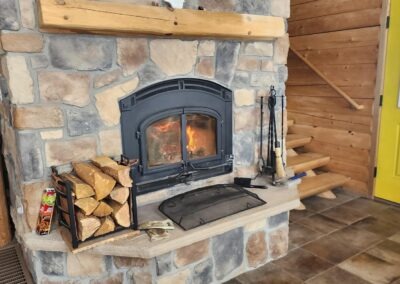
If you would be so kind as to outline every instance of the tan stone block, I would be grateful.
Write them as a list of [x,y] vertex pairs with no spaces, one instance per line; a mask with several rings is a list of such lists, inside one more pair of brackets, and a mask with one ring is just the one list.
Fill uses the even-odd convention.
[[62,102],[66,104],[82,107],[88,105],[90,102],[89,94],[90,84],[90,80],[89,75],[80,73],[68,73],[48,71],[42,71],[38,73],[39,88],[40,92],[40,96],[44,101],[55,102]]
[[139,83],[138,77],[131,80],[112,87],[106,90],[101,92],[96,95],[96,106],[99,112],[99,114],[103,121],[105,125],[110,126],[119,124],[120,116],[120,112],[118,104],[119,99],[129,94],[134,91],[137,87]]
[[55,166],[59,165],[66,164],[73,161],[83,161],[88,160],[96,156],[97,143],[95,138],[91,137],[84,137],[71,140],[51,140],[45,143],[45,149],[47,166]]
[[202,41],[199,43],[198,52],[198,56],[214,56],[216,51],[215,42],[210,40],[205,40],[207,41]]
[[22,26],[28,29],[34,29],[36,25],[35,22],[34,4],[34,0],[19,0],[21,19]]
[[267,246],[265,238],[265,232],[256,232],[250,236],[247,242],[246,248],[246,252],[248,263],[250,267],[256,267],[264,263],[267,259]]
[[117,275],[109,276],[105,277],[105,278],[94,280],[91,281],[90,284],[122,284],[124,280],[124,273],[120,272],[120,273],[115,274]]
[[287,62],[289,47],[290,43],[289,42],[289,35],[287,34],[284,35],[286,36],[276,39],[274,43],[274,54],[273,59],[276,64],[287,64]]
[[251,43],[247,43],[245,47],[244,52],[246,55],[263,56],[273,56],[273,47],[272,43],[268,42],[255,42]]
[[7,77],[9,81],[9,86],[11,97],[11,102],[15,104],[23,104],[34,103],[33,82],[27,66],[26,61],[24,56],[15,56],[11,55],[5,57],[7,70]]
[[40,133],[42,139],[44,140],[48,140],[59,139],[63,137],[63,130],[61,129],[56,130],[42,131]]
[[118,80],[121,74],[122,74],[121,70],[117,69],[97,76],[94,79],[94,87],[97,88],[101,88],[110,84]]
[[270,258],[275,259],[276,259],[281,257],[287,254],[288,248],[288,237],[289,231],[288,227],[284,227],[273,231],[269,233],[269,244],[268,242]]
[[39,33],[23,33],[17,32],[15,33],[4,33],[0,36],[3,48],[5,51],[14,52],[24,52],[33,53],[42,51],[44,43],[43,36]]
[[50,182],[46,181],[41,181],[43,182],[38,182],[26,184],[22,184],[24,210],[27,223],[32,231],[36,230],[36,221],[37,223],[39,209],[40,207],[43,190],[50,186]]
[[184,41],[176,39],[157,39],[151,41],[150,46],[150,54],[153,61],[163,72],[169,76],[182,75],[190,73],[192,71],[197,59],[197,49],[198,41]]
[[271,0],[270,8],[271,14],[272,16],[276,16],[286,18],[290,18],[290,0]]
[[51,106],[47,106],[41,105],[43,106],[20,107],[16,107],[13,112],[13,124],[15,128],[22,129],[32,129],[49,128],[53,128],[62,127],[64,124],[63,112],[59,107]]
[[134,272],[132,277],[134,281],[133,283],[148,284],[152,284],[152,277],[151,273],[144,271],[136,271]]
[[[236,177],[249,177],[254,178],[258,173],[258,167],[256,166],[235,166],[234,168],[234,172]],[[256,152],[257,154],[257,159],[258,157],[258,152]]]
[[260,70],[261,61],[258,59],[254,57],[244,56],[240,56],[238,60],[237,67],[238,70],[249,71],[255,71]]
[[262,60],[261,69],[263,71],[274,72],[275,70],[274,66],[274,62],[271,60]]
[[123,74],[126,76],[134,74],[140,67],[143,64],[147,61],[149,56],[148,43],[147,39],[129,38],[117,38],[117,55],[118,65],[122,66]]
[[253,108],[245,108],[247,109],[242,109],[234,111],[234,119],[235,131],[240,131],[244,130],[249,131],[254,131],[256,127],[257,123],[257,115]]
[[129,268],[138,267],[142,268],[149,265],[149,261],[147,259],[137,258],[125,257],[121,257],[115,256],[114,258],[113,256],[114,264],[117,268]]
[[100,139],[100,143],[102,155],[111,156],[118,156],[122,154],[122,141],[120,129],[116,129],[106,130],[100,132],[99,135]]
[[243,106],[247,106],[254,105],[255,103],[255,90],[247,89],[239,89],[234,91],[234,97],[235,105],[239,107]]
[[184,284],[188,283],[190,275],[191,274],[189,269],[185,269],[185,270],[174,273],[174,274],[162,277],[157,280],[157,284]]
[[206,77],[213,78],[215,74],[215,69],[214,58],[207,57],[205,58],[200,58],[198,63],[196,67],[196,74],[202,76]]
[[209,248],[209,240],[207,239],[181,248],[177,250],[176,249],[175,259],[175,263],[177,267],[182,267],[187,265],[198,261],[208,256]]
[[69,277],[79,277],[98,276],[105,272],[106,268],[104,260],[102,255],[98,255],[90,254],[83,252],[76,254],[68,253],[67,258],[67,273]]
[[266,229],[267,225],[267,220],[265,219],[260,219],[262,220],[258,220],[251,223],[247,224],[244,228],[246,232],[254,232]]

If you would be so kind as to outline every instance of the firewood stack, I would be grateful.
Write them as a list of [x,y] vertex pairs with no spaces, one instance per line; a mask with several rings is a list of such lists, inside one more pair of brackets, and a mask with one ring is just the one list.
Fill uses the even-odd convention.
[[105,156],[98,156],[90,162],[81,162],[73,163],[73,167],[75,174],[69,173],[60,174],[62,179],[71,183],[73,192],[78,232],[78,238],[83,241],[93,236],[97,237],[111,232],[115,230],[117,226],[128,227],[131,225],[131,210],[128,200],[132,183],[130,176],[130,167],[121,165],[110,158]]

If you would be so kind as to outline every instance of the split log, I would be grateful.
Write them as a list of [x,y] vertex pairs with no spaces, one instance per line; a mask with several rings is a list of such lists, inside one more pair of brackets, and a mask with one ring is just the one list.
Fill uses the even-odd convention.
[[77,177],[73,175],[68,173],[63,173],[65,174],[61,174],[62,179],[71,182],[73,191],[74,192],[77,199],[79,199],[89,197],[95,195],[95,192],[93,188],[88,184],[84,182],[80,179]]
[[124,187],[119,185],[117,185],[112,191],[109,196],[109,198],[121,204],[124,204],[127,200],[129,196],[130,190],[128,187]]
[[113,211],[113,210],[106,202],[102,201],[100,201],[100,203],[97,207],[93,212],[93,215],[99,217],[104,217],[110,215]]
[[95,237],[100,236],[106,234],[115,230],[115,224],[112,218],[108,216],[106,217],[101,219],[101,223],[102,221],[100,228],[96,231],[94,235]]
[[99,228],[101,225],[100,219],[94,216],[85,216],[80,212],[76,213],[77,217],[78,231],[78,236],[81,241],[83,241],[87,239],[93,235]]
[[95,199],[91,197],[89,197],[85,198],[79,199],[74,202],[75,205],[81,209],[86,216],[91,215],[94,211],[99,205],[99,202]]
[[93,164],[99,168],[104,168],[102,167],[117,165],[117,162],[113,160],[109,157],[105,156],[97,156],[97,157],[91,160]]
[[108,175],[104,174],[100,169],[91,164],[87,163],[73,163],[73,167],[77,175],[84,181],[93,187],[95,191],[95,196],[98,201],[101,200],[110,194],[116,183],[114,179]]
[[130,167],[116,164],[114,165],[110,165],[103,167],[102,168],[103,172],[113,177],[120,184],[125,187],[132,187],[132,180],[130,177]]
[[131,223],[130,220],[130,208],[128,203],[127,202],[123,204],[122,205],[116,202],[110,201],[110,206],[112,207],[113,211],[112,215],[114,219],[117,223],[118,224],[123,227],[129,227]]

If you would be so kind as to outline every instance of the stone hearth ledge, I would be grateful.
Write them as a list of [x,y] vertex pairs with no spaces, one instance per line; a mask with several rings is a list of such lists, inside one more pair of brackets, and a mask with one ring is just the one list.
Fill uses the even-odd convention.
[[[270,187],[267,189],[247,189],[250,191],[256,193],[259,197],[267,202],[267,204],[248,210],[239,213],[202,226],[188,231],[185,231],[176,225],[176,228],[170,234],[168,239],[150,242],[148,237],[144,232],[139,236],[129,239],[122,240],[100,246],[87,251],[88,253],[92,254],[143,258],[147,259],[162,255],[166,253],[192,244],[224,233],[237,228],[242,227],[281,213],[300,207],[300,202],[296,186],[294,184],[287,187]],[[68,248],[61,236],[58,230],[54,230],[49,236],[40,236],[33,232],[25,234],[23,238],[24,245],[31,250],[36,251],[46,251],[69,252]],[[159,203],[154,203],[138,208],[138,213],[139,223],[151,220],[162,220],[167,218],[158,210]]]

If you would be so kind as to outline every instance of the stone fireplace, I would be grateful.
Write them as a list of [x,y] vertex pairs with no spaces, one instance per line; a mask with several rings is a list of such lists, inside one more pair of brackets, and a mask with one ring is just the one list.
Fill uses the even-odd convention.
[[[16,230],[16,237],[22,245],[34,279],[39,283],[66,283],[71,279],[84,283],[172,283],[219,283],[285,254],[287,250],[288,211],[298,205],[297,196],[292,189],[271,189],[271,198],[266,196],[268,206],[255,212],[253,216],[243,216],[228,218],[225,223],[210,224],[205,231],[194,231],[185,235],[177,230],[176,240],[163,241],[153,247],[143,235],[138,239],[97,248],[91,251],[75,255],[70,252],[55,229],[49,237],[39,237],[34,234],[42,190],[49,185],[51,166],[56,166],[62,171],[69,171],[71,161],[87,160],[97,155],[140,157],[139,220],[152,217],[161,219],[155,204],[178,194],[209,185],[233,182],[234,177],[254,177],[257,173],[259,130],[259,108],[257,96],[265,94],[273,84],[279,95],[284,95],[287,69],[288,36],[269,40],[249,41],[191,38],[164,38],[148,36],[127,37],[77,34],[54,34],[40,31],[36,3],[32,0],[0,0],[1,58],[1,128],[4,155],[9,183],[10,211]],[[243,1],[185,0],[184,8],[197,9],[199,5],[207,10],[277,16],[285,19],[289,17],[289,0]],[[162,178],[179,174],[183,167],[191,174],[180,180]],[[151,5],[151,1],[120,0],[126,2]],[[277,120],[285,119],[278,110]],[[234,254],[229,252],[230,247],[235,247]]]

